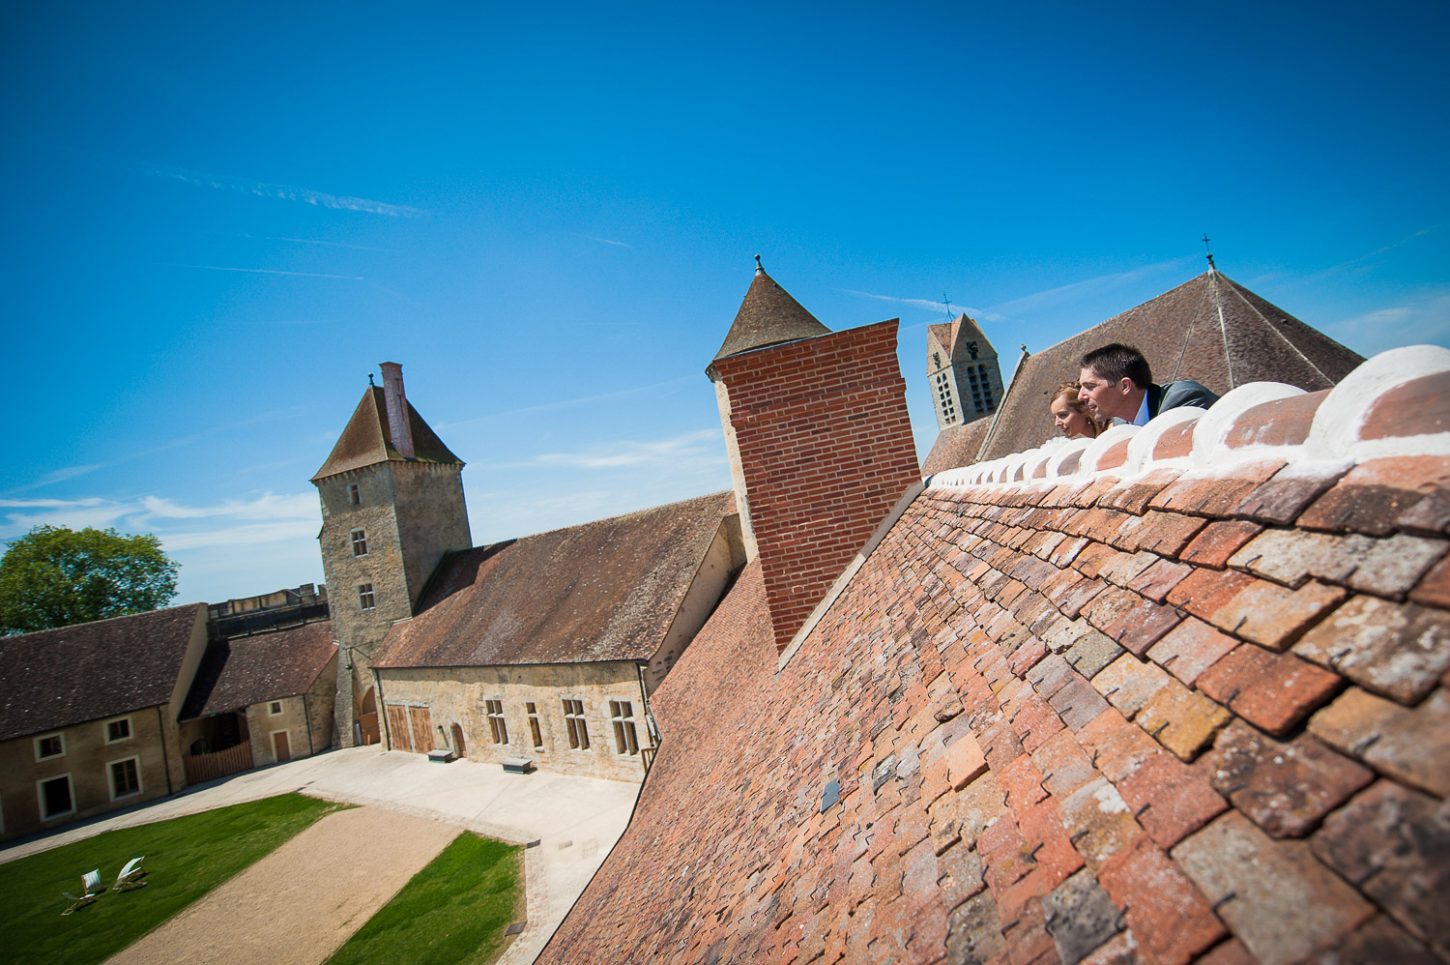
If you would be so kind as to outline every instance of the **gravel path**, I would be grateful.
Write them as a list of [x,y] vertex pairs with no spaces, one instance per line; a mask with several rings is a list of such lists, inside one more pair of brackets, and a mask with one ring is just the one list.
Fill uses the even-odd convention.
[[304,963],[314,965],[326,959],[456,836],[460,828],[444,823],[367,806],[329,814],[108,961],[115,963]]

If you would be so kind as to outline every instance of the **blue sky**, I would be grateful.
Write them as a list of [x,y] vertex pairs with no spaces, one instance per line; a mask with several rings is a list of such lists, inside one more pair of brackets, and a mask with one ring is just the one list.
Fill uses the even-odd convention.
[[1036,351],[1197,275],[1209,233],[1221,271],[1364,354],[1416,341],[1450,345],[1450,189],[1443,52],[1450,33],[1446,3],[1330,4],[850,4],[687,11],[686,5],[193,5],[47,3],[0,7],[1,160],[8,227],[0,241],[11,440],[0,474],[0,539],[45,522],[156,532],[182,564],[181,600],[224,599],[321,578],[316,494],[309,484],[380,360],[403,362],[409,397],[461,458],[475,539],[482,543],[728,487],[714,396],[703,370],[728,329],[760,251],[771,274],[832,329],[901,316],[901,355],[921,456],[936,433],[923,375],[925,324],[943,319],[942,298],[977,316],[1010,365],[1020,343]]

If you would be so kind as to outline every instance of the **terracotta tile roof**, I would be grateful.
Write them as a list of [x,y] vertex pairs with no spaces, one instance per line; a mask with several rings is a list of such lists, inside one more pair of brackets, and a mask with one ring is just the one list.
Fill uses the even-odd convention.
[[[351,470],[389,461],[405,461],[403,456],[394,448],[388,423],[383,387],[370,387],[364,393],[357,407],[323,466],[311,477],[313,481]],[[462,465],[462,461],[447,448],[409,401],[408,408],[414,442],[416,461]]]
[[168,703],[176,688],[189,641],[206,616],[206,604],[195,604],[0,639],[0,741]]
[[1240,385],[1258,381],[1282,382],[1312,391],[1330,388],[1364,359],[1348,349],[1220,273],[1208,271],[1166,293],[1023,360],[1002,403],[997,424],[979,455],[983,459],[994,459],[1041,443],[1055,433],[1048,405],[1060,382],[1077,377],[1080,357],[1086,352],[1111,341],[1135,345],[1146,355],[1157,383],[1184,378],[1195,379],[1220,395]]
[[767,274],[758,268],[725,339],[714,360],[767,346],[829,333],[829,329],[820,322]]
[[252,704],[299,695],[309,690],[337,652],[330,621],[318,621],[293,628],[212,643],[208,647],[180,715],[183,720],[213,714],[240,710]]
[[392,627],[372,665],[379,668],[459,666],[650,659],[658,649],[720,525],[734,512],[732,494],[724,492],[569,528],[448,554],[424,589],[417,616]]
[[772,659],[753,571],[743,577],[656,695],[663,740],[629,828],[545,950],[540,961],[1185,961],[1191,959],[1284,962],[1347,954],[1356,960],[1417,961],[1450,954],[1450,833],[1444,819],[1450,782],[1450,617],[1445,598],[1450,542],[1450,392],[1416,398],[1433,413],[1398,412],[1399,434],[1380,435],[1368,414],[1427,369],[1450,374],[1450,351],[1420,346],[1375,357],[1318,400],[1303,443],[1258,442],[1248,428],[1302,415],[1302,398],[1283,386],[1244,385],[1209,412],[1173,411],[1142,428],[1120,427],[1090,445],[1031,452],[934,477],[787,661]]
[[922,473],[927,476],[948,469],[972,464],[992,422],[992,416],[986,416],[965,424],[946,427],[939,431],[931,450],[923,464]]

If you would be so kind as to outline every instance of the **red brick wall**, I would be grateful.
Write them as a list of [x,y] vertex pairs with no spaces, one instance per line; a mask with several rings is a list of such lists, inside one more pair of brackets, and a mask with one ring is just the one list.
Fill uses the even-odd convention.
[[777,648],[783,649],[896,501],[920,476],[896,351],[897,320],[893,320],[719,360],[713,368],[727,388]]

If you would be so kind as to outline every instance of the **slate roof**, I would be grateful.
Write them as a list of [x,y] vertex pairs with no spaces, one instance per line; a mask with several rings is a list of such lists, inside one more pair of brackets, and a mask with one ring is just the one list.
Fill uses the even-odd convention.
[[[312,478],[313,482],[332,475],[389,461],[407,461],[394,447],[388,422],[383,388],[374,386],[367,389],[328,458]],[[409,401],[408,408],[415,448],[415,461],[462,465],[462,461],[447,448]]]
[[253,704],[299,695],[309,690],[337,652],[330,621],[318,621],[296,627],[252,636],[214,642],[209,645],[179,717],[184,720],[214,714],[242,710]]
[[763,270],[758,267],[729,331],[714,360],[775,344],[826,334],[830,331]]
[[1331,387],[1362,361],[1362,357],[1223,275],[1210,270],[1155,298],[1023,360],[1000,407],[997,427],[992,431],[980,459],[992,459],[1036,445],[1053,436],[1054,428],[1048,405],[1060,382],[1077,377],[1081,355],[1109,342],[1125,342],[1143,350],[1158,384],[1180,378],[1193,378],[1220,395],[1237,386],[1256,381],[1279,381],[1312,391]]
[[[783,667],[772,652],[756,564],[751,565],[653,698],[663,738],[630,826],[542,954],[540,961],[1033,961],[1421,961],[1450,952],[1450,828],[1445,819],[1450,767],[1450,351],[1422,347],[1378,357],[1332,392],[1289,397],[1257,385],[1225,398],[1210,415],[1181,409],[1143,427],[1118,427],[1094,443],[1037,451],[939,477],[913,502]],[[1413,352],[1435,353],[1437,372],[1404,375]]]
[[393,626],[372,666],[379,668],[428,667],[647,660],[656,654],[721,523],[734,512],[732,494],[724,492],[568,528],[446,555],[423,592],[416,617]]
[[166,704],[173,696],[191,635],[206,618],[206,604],[194,604],[0,639],[0,741]]
[[989,415],[965,424],[950,426],[940,429],[922,468],[923,475],[928,476],[946,469],[968,465],[976,461],[976,456],[994,418]]

